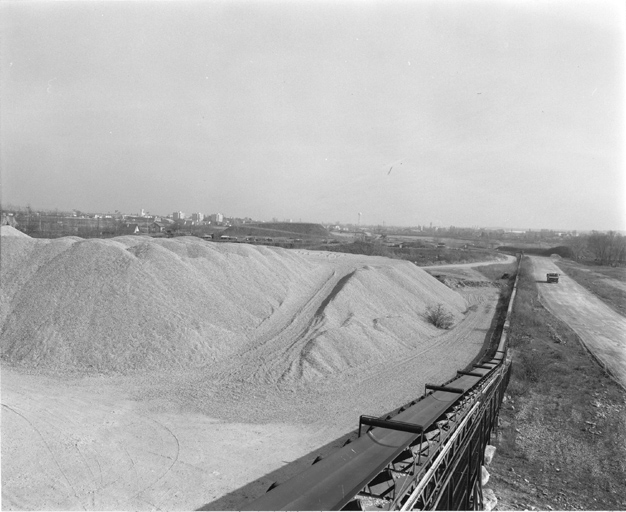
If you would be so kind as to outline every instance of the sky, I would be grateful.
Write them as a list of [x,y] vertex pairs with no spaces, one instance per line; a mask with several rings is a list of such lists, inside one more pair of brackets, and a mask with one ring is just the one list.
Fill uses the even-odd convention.
[[625,87],[626,8],[621,0],[565,0],[263,1],[0,1],[0,199],[3,204],[49,209],[136,213],[143,209],[162,216],[177,211],[253,218],[370,225],[483,227],[626,230]]

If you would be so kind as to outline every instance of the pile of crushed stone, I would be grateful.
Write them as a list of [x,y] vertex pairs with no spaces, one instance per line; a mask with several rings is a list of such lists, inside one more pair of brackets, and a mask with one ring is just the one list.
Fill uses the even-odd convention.
[[12,226],[8,225],[3,225],[1,226],[0,227],[0,236],[13,236],[31,238],[30,236],[18,230]]
[[129,236],[103,240],[72,237],[51,240],[6,236],[1,243],[0,339],[3,360],[13,364],[44,368],[65,368],[121,372],[140,370],[171,370],[218,365],[220,361],[250,354],[256,354],[249,362],[252,371],[259,371],[259,354],[268,361],[267,371],[296,371],[303,378],[302,366],[317,369],[313,374],[335,372],[404,350],[412,350],[419,339],[436,336],[438,331],[425,320],[422,313],[428,305],[441,303],[459,319],[467,306],[460,296],[408,261],[380,264],[380,259],[348,256],[332,259],[327,252],[318,254],[251,245],[207,242],[191,237],[156,239]]

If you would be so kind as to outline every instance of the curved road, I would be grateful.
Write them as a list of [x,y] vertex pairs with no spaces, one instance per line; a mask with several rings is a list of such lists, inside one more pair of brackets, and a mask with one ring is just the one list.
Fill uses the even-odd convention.
[[505,254],[500,254],[506,259],[500,260],[478,261],[467,263],[457,263],[437,265],[421,266],[419,268],[426,269],[435,269],[458,268],[471,268],[479,266],[483,266],[495,264],[502,264],[513,263],[517,261],[517,257]]
[[[620,385],[626,389],[626,318],[615,312],[589,291],[570,278],[549,258],[544,257],[530,256],[533,266],[533,271],[542,301],[553,314],[568,324],[581,338],[584,344],[593,354]],[[546,279],[547,272],[557,272],[561,276],[558,284],[547,284]]]

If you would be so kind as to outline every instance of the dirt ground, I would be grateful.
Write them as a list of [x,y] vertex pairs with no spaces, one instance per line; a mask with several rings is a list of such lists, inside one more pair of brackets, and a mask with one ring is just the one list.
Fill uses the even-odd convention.
[[[2,508],[6,510],[146,510],[233,509],[263,493],[274,479],[284,480],[310,463],[318,453],[329,450],[357,427],[359,414],[381,415],[421,395],[427,382],[443,382],[473,361],[488,338],[499,293],[497,285],[456,289],[467,309],[452,330],[436,332],[422,340],[411,340],[411,330],[406,333],[407,347],[359,365],[305,379],[291,378],[302,369],[291,364],[290,350],[306,351],[307,347],[293,342],[315,334],[320,307],[328,305],[343,276],[359,268],[364,272],[372,265],[396,265],[385,259],[362,257],[338,257],[347,267],[332,275],[327,285],[294,298],[298,304],[284,306],[298,315],[282,314],[280,322],[268,324],[261,351],[247,343],[236,357],[223,359],[210,367],[185,371],[147,371],[129,374],[101,373],[87,374],[28,369],[2,364]],[[379,319],[382,326],[395,321],[392,317]]]

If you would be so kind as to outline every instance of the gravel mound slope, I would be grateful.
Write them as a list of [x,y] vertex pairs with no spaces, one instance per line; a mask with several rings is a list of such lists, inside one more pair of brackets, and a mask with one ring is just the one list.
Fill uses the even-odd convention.
[[298,251],[241,244],[208,243],[195,238],[153,239],[129,236],[103,240],[71,237],[49,240],[9,236],[2,238],[1,251],[0,335],[3,359],[14,364],[38,367],[85,369],[119,372],[138,370],[173,370],[193,367],[226,368],[247,380],[271,381],[314,378],[412,349],[438,333],[422,316],[427,305],[441,303],[459,319],[467,306],[463,298],[411,263],[377,258]]
[[8,225],[4,225],[0,226],[0,236],[15,236],[20,237],[31,238],[30,236],[18,230],[12,226]]
[[415,349],[441,332],[423,319],[422,313],[429,304],[442,303],[458,317],[465,305],[464,300],[413,265],[409,264],[399,267],[374,267],[367,265],[346,275],[330,293],[315,314],[299,342],[302,346],[301,357],[290,360],[290,373],[297,378],[338,373],[348,367],[353,367],[392,357]]

